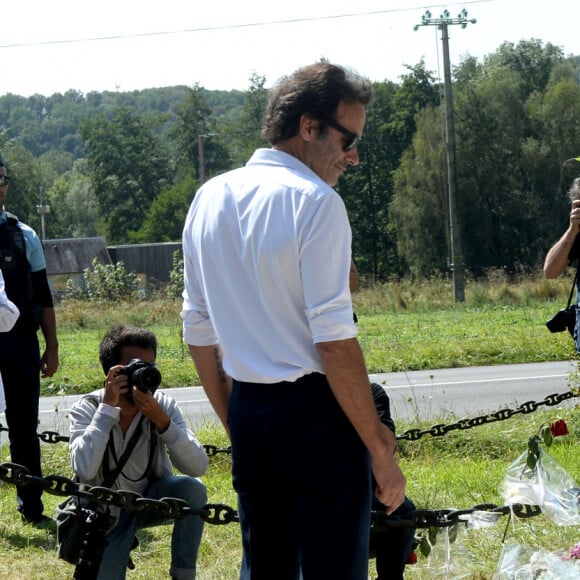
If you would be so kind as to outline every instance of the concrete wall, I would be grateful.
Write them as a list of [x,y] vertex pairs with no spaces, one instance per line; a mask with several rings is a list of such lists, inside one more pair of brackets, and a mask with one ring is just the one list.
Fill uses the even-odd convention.
[[173,268],[173,255],[176,250],[181,251],[181,242],[167,242],[165,243],[140,244],[113,246],[109,246],[108,251],[113,263],[122,261],[127,272],[131,271],[146,276],[148,283],[153,282],[160,282],[165,283],[169,282],[170,273]]
[[96,238],[83,238],[48,240],[42,242],[44,248],[47,266],[47,272],[49,276],[65,274],[78,274],[83,272],[86,268],[90,268],[94,258],[97,258],[98,262],[102,264],[111,264],[112,262],[103,237]]
[[84,270],[91,267],[94,257],[102,265],[113,264],[122,261],[127,272],[133,272],[144,277],[145,292],[147,296],[152,285],[169,282],[170,274],[173,268],[173,255],[175,251],[181,251],[181,242],[107,246],[104,238],[98,238],[84,238],[49,240],[43,241],[49,279],[52,285],[55,276],[64,275],[73,280],[76,285],[82,284],[82,277]]

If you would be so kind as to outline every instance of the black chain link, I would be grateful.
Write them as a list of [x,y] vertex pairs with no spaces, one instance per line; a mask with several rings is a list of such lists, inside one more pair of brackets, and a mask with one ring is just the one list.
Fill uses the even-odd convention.
[[544,400],[539,402],[531,401],[523,403],[514,410],[508,408],[489,414],[467,419],[461,419],[456,422],[448,424],[437,424],[428,428],[423,430],[415,428],[409,429],[395,437],[399,440],[415,441],[426,435],[430,435],[434,437],[442,436],[454,430],[463,430],[508,419],[519,414],[528,414],[536,411],[540,407],[544,405],[549,406],[553,406],[579,395],[571,390],[565,393],[548,395]]
[[217,446],[207,444],[209,445],[203,445],[204,448],[208,456],[209,457],[213,457],[221,453],[226,454],[230,454],[231,456],[231,446],[229,446],[225,448],[218,448]]

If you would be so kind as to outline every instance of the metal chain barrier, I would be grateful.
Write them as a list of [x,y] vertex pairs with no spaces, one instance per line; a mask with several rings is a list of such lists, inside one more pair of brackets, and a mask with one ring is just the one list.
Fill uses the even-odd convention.
[[[509,419],[517,415],[533,413],[543,406],[554,406],[572,398],[580,396],[580,392],[568,391],[563,393],[549,395],[539,402],[531,401],[523,403],[515,409],[506,408],[493,413],[459,420],[449,424],[437,424],[423,430],[415,428],[409,429],[395,437],[399,440],[415,441],[426,435],[437,437],[442,436],[452,431],[469,429],[483,425]],[[45,431],[37,435],[44,443],[53,443],[68,442],[70,438],[53,431]],[[219,454],[231,454],[231,446],[223,448],[208,444],[203,446],[208,456],[213,457]],[[0,424],[0,433],[9,429]]]
[[[158,500],[146,498],[137,493],[124,490],[115,491],[104,487],[93,487],[78,483],[61,475],[49,475],[45,477],[33,476],[26,467],[13,463],[0,463],[0,481],[20,486],[37,485],[51,495],[64,496],[74,495],[102,505],[113,505],[125,510],[134,511],[149,510],[168,518],[175,518],[190,514],[198,515],[205,523],[223,525],[239,521],[238,511],[227,505],[216,503],[207,504],[200,510],[191,508],[185,500],[174,498],[165,498]],[[418,510],[411,512],[407,518],[388,517],[385,512],[373,511],[371,517],[371,528],[378,532],[394,527],[430,528],[435,527],[441,528],[453,526],[476,512],[486,511],[500,515],[512,514],[521,519],[533,517],[541,514],[541,508],[535,505],[515,504],[511,506],[498,506],[494,504],[480,504],[468,509],[458,510]],[[527,401],[515,409],[503,409],[497,412],[468,419],[464,419],[448,424],[437,424],[427,429],[410,429],[397,436],[397,439],[415,441],[426,435],[435,437],[442,436],[454,430],[464,430],[491,423],[508,419],[516,415],[532,413],[542,406],[553,406],[579,395],[571,390],[565,393],[549,395],[541,402]],[[53,431],[45,431],[37,435],[45,443],[69,442],[69,437]],[[231,446],[220,448],[214,445],[203,445],[208,457],[214,457],[219,454],[231,454]],[[0,423],[0,432],[9,430]]]
[[109,488],[78,483],[66,477],[58,475],[49,475],[45,477],[33,476],[26,467],[13,463],[0,463],[0,479],[4,482],[20,486],[33,485],[39,486],[46,492],[53,495],[64,496],[73,495],[103,505],[112,505],[128,511],[142,511],[147,510],[168,518],[176,518],[190,514],[197,515],[207,523],[216,524],[225,524],[239,521],[237,511],[224,504],[207,504],[201,509],[192,509],[185,500],[174,498],[165,498],[158,500],[146,498],[137,493],[124,490],[115,491]]
[[[201,509],[192,509],[185,500],[170,497],[157,500],[146,498],[135,492],[120,490],[116,491],[109,488],[78,483],[66,477],[58,475],[49,475],[45,477],[33,476],[27,468],[17,463],[0,463],[0,479],[4,482],[20,486],[33,485],[39,486],[47,493],[59,496],[73,495],[101,505],[112,505],[124,510],[133,511],[150,511],[167,518],[176,518],[191,514],[198,515],[205,523],[223,525],[239,521],[238,511],[225,504],[208,503]],[[379,511],[372,511],[371,528],[377,531],[400,526],[416,528],[447,527],[452,526],[466,516],[478,511],[488,511],[503,515],[512,513],[518,518],[527,518],[542,514],[539,506],[516,504],[512,506],[497,506],[493,504],[481,504],[469,509],[459,510],[417,510],[410,513],[408,518],[396,518]],[[274,506],[271,513],[276,514]]]

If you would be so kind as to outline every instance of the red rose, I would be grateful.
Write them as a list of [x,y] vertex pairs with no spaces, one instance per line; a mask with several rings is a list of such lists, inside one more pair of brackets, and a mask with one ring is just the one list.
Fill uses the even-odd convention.
[[410,564],[411,565],[416,564],[418,559],[417,554],[415,551],[411,551],[407,559],[406,564]]
[[566,422],[562,418],[550,424],[550,431],[553,437],[568,435],[569,433]]

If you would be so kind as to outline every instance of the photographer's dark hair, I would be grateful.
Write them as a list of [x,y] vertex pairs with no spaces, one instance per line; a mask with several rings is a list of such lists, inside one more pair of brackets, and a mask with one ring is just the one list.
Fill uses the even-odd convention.
[[156,357],[157,351],[157,340],[155,335],[151,331],[138,327],[122,326],[118,326],[109,331],[103,338],[100,344],[99,351],[99,359],[102,367],[105,374],[107,374],[111,367],[120,363],[121,357],[121,348],[128,346],[136,346],[153,350]]
[[262,137],[273,145],[293,137],[297,134],[301,115],[305,114],[321,120],[334,118],[338,106],[341,101],[348,103],[359,103],[366,106],[372,100],[372,86],[369,80],[362,77],[352,70],[327,63],[322,62],[300,68],[291,75],[281,78],[271,90],[262,130]]

